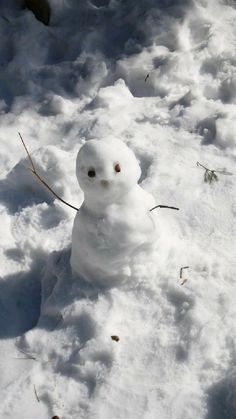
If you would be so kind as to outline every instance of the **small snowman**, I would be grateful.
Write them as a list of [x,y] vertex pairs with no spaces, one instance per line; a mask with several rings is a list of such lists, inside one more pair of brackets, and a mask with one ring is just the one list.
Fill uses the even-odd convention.
[[80,276],[95,285],[102,286],[108,286],[122,282],[131,276],[136,262],[141,254],[150,254],[155,241],[155,226],[150,211],[155,204],[153,196],[143,189],[138,183],[141,173],[139,164],[132,150],[120,140],[111,138],[103,140],[90,140],[83,145],[78,154],[76,164],[76,173],[79,184],[84,193],[84,201],[76,215],[73,226],[72,237],[71,267],[74,274]]

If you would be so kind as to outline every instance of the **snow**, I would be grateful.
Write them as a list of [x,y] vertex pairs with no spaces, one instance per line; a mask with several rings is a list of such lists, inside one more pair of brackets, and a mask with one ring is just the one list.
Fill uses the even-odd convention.
[[151,210],[155,204],[153,196],[138,185],[138,181],[141,175],[141,170],[138,162],[133,152],[120,140],[112,137],[100,140],[90,140],[81,147],[76,160],[76,173],[79,184],[84,193],[84,201],[76,215],[73,227],[72,236],[71,264],[72,272],[86,279],[95,285],[118,285],[124,279],[128,279],[137,268],[139,256],[148,264],[151,254],[154,258],[153,250],[154,244],[159,238],[157,234],[154,237],[155,223],[152,217]]
[[[90,0],[49,0],[52,10],[51,25],[45,26],[15,0],[1,0],[0,51],[0,142],[1,146],[0,201],[0,277],[0,416],[6,419],[39,417],[45,419],[58,415],[62,419],[124,419],[193,419],[232,419],[236,416],[235,393],[236,384],[235,365],[236,341],[235,327],[236,229],[235,167],[236,145],[235,136],[236,92],[235,77],[236,13],[235,2],[227,0],[143,1]],[[155,198],[155,203],[179,207],[180,211],[157,209],[152,214],[158,229],[157,251],[153,262],[145,251],[128,281],[104,289],[72,275],[70,266],[72,231],[76,212],[55,199],[27,169],[30,164],[17,132],[22,134],[38,172],[61,197],[77,207],[81,206],[84,196],[76,177],[76,159],[78,151],[92,139],[117,138],[133,151],[141,167],[140,187]],[[196,166],[197,160],[210,169],[225,169],[233,175],[218,174],[218,182],[204,183],[204,170]],[[180,279],[180,267],[188,267]],[[111,340],[112,334],[120,337],[118,342]]]

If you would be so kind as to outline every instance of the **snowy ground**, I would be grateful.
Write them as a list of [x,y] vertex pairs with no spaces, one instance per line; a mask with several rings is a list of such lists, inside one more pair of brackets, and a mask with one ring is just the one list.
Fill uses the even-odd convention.
[[[1,224],[0,263],[0,416],[5,419],[30,419],[36,415],[40,419],[47,419],[56,414],[62,419],[234,419],[236,415],[236,353],[235,298],[236,276],[236,182],[235,177],[236,135],[236,10],[234,1],[206,0],[171,1],[143,0],[118,1],[114,0],[51,0],[52,18],[49,28],[42,24],[16,0],[0,0],[0,142],[1,146],[0,201]],[[181,211],[158,210],[154,216],[162,229],[157,275],[144,262],[140,269],[138,281],[106,290],[95,289],[81,280],[73,281],[69,264],[72,224],[76,212],[57,201],[26,169],[29,164],[17,132],[22,134],[40,173],[60,195],[77,207],[84,200],[75,176],[75,161],[78,150],[85,141],[114,134],[130,146],[140,161],[142,169],[142,186],[153,194],[157,203],[178,206]],[[218,183],[204,183],[204,170],[196,166],[197,160],[211,169],[224,168],[234,175],[219,175]],[[181,266],[189,266],[180,280],[179,273]],[[111,335],[119,336],[118,342],[112,340]]]

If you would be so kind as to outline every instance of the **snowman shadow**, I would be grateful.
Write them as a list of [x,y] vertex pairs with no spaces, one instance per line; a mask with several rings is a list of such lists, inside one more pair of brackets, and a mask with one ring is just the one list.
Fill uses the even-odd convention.
[[[82,278],[73,276],[70,264],[71,249],[67,248],[57,252],[53,252],[49,257],[41,285],[42,292],[41,309],[37,325],[20,338],[17,343],[18,349],[36,358],[41,364],[41,368],[52,368],[53,374],[58,374],[74,380],[78,383],[82,383],[87,387],[89,398],[93,395],[98,381],[101,381],[113,364],[114,358],[112,348],[111,339],[100,336],[101,325],[99,318],[99,299],[104,297],[108,299],[109,293],[108,288],[104,289],[94,287]],[[63,355],[63,345],[67,346],[67,355]],[[42,341],[44,349],[42,354]]]
[[[91,285],[82,278],[77,277],[75,278],[72,273],[70,263],[71,249],[70,247],[59,251],[55,251],[49,256],[45,273],[42,279],[41,315],[40,315],[37,327],[49,330],[54,330],[54,325],[58,328],[62,328],[63,324],[57,324],[61,318],[65,319],[62,314],[71,305],[76,301],[87,299],[96,299],[99,290]],[[86,328],[82,325],[81,325],[81,330]],[[80,320],[78,323],[81,324]]]
[[[0,282],[0,339],[5,339],[14,338],[19,336],[31,329],[36,325],[40,314],[41,290],[41,279],[43,268],[43,260],[38,260],[33,263],[28,271],[22,271],[3,277]],[[15,249],[11,249],[13,255],[18,257],[19,255]]]
[[227,373],[217,382],[212,385],[207,391],[207,414],[206,419],[227,419],[236,417],[235,388],[236,390],[236,378],[235,367]]
[[[77,275],[73,275],[70,262],[71,254],[71,246],[61,251],[55,251],[49,256],[47,266],[41,284],[41,313],[36,327],[44,329],[49,331],[66,327],[68,324],[66,317],[62,314],[67,312],[67,308],[76,303],[86,301],[92,303],[97,301],[101,295],[105,296],[109,299],[110,291],[114,288],[123,288],[125,292],[126,290],[134,286],[132,279],[129,283],[115,281],[107,285],[96,286],[90,283],[82,277]],[[94,321],[88,314],[81,314],[77,316],[70,317],[70,324],[76,324],[79,337],[84,342],[93,337]]]

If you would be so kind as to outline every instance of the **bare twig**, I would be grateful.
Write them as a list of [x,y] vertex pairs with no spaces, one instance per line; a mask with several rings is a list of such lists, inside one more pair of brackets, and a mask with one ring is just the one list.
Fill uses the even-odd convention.
[[33,356],[29,354],[22,350],[18,349],[20,353],[21,352],[22,353],[27,357],[23,358],[15,358],[18,359],[28,359],[32,360],[37,361],[37,360],[38,359]]
[[[180,279],[182,279],[183,274],[183,270],[187,269],[190,267],[188,266],[183,266],[185,267],[181,267],[180,270]],[[181,285],[183,285],[189,280],[186,278],[184,278],[181,283]]]
[[29,159],[32,166],[33,171],[36,173],[36,170],[32,159],[30,155],[23,139],[20,133],[18,133],[22,142],[23,145],[27,154]]
[[204,168],[206,170],[211,170],[207,168],[203,165],[197,161],[197,166]]
[[184,269],[188,269],[190,267],[188,266],[183,266],[185,267],[181,267],[180,270],[180,279],[182,279],[182,272]]
[[179,210],[179,208],[171,206],[162,205],[158,205],[154,207],[149,210],[150,212],[154,210],[154,209],[161,208],[166,208],[175,210]]
[[34,391],[37,401],[40,402],[40,400],[37,393],[35,384],[34,386]]
[[216,174],[217,173],[224,175],[232,175],[232,173],[227,171],[224,169],[210,169],[205,166],[202,164],[198,162],[197,161],[197,166],[198,166],[204,169],[205,171],[204,176],[204,180],[206,183],[210,183],[210,184],[214,181],[218,181],[218,178]]
[[20,133],[18,133],[25,149],[29,159],[32,167],[30,168],[29,169],[46,188],[59,200],[66,205],[77,211],[80,209],[70,204],[61,198],[46,182],[37,172],[32,159],[30,155],[23,139]]
[[183,285],[189,280],[187,278],[183,279],[183,281],[181,283],[181,285]]
[[11,23],[11,22],[6,16],[2,15],[1,14],[1,18],[5,20],[6,22]]

